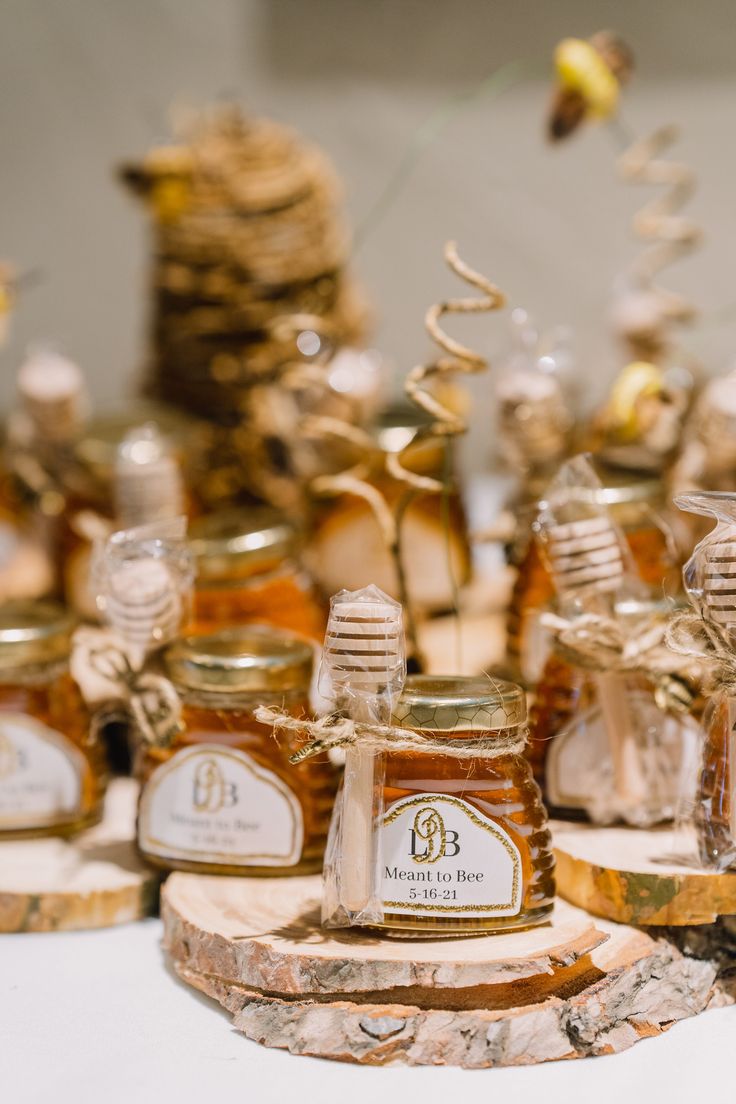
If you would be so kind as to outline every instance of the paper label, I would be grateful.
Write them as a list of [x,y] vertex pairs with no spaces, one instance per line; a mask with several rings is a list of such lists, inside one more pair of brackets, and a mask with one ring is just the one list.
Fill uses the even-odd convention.
[[[663,713],[656,705],[652,694],[630,686],[625,690],[629,704],[629,712],[635,723],[635,742],[632,749],[638,758],[633,767],[644,780],[646,791],[663,817],[674,815],[680,803],[692,799],[698,770],[698,728],[690,718]],[[607,816],[614,793],[613,767],[607,730],[601,709],[596,705],[581,714],[551,741],[546,764],[546,791],[549,804],[559,808],[578,809],[590,812],[595,817]]]
[[75,820],[81,811],[82,781],[86,766],[83,756],[66,737],[28,715],[2,712],[0,716],[0,830],[21,830],[52,826]]
[[551,742],[546,763],[546,790],[549,803],[558,807],[584,810],[590,802],[590,792],[593,781],[599,786],[602,772],[610,773],[610,748],[603,718],[598,708],[594,708],[582,714],[567,728],[559,733]]
[[428,793],[402,799],[389,807],[382,820],[379,852],[381,896],[385,911],[404,915],[487,916],[514,916],[520,912],[522,899],[522,866],[518,848],[503,828],[464,800],[450,795]]
[[166,858],[235,866],[291,866],[297,864],[302,854],[303,824],[301,805],[293,793],[275,773],[261,766],[244,752],[216,744],[200,744],[180,751],[153,773],[144,788],[139,812],[138,833],[140,846],[146,852]]

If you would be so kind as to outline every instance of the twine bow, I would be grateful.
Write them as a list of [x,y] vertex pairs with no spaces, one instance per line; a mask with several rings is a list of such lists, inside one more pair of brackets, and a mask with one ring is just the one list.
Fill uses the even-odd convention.
[[107,643],[90,649],[86,656],[89,664],[99,677],[119,688],[121,698],[126,702],[136,725],[144,741],[152,746],[167,747],[181,730],[181,703],[173,684],[164,676],[149,670],[134,668],[124,651],[117,644]]
[[520,754],[525,747],[527,735],[526,727],[516,726],[487,736],[479,735],[466,739],[449,739],[439,734],[435,737],[396,726],[354,721],[339,714],[330,714],[316,721],[293,717],[278,709],[259,707],[255,712],[256,719],[275,730],[282,729],[307,735],[309,739],[306,745],[291,755],[290,762],[296,764],[334,748],[358,747],[362,750],[383,751],[410,751],[451,756],[455,758],[480,758],[489,759],[509,754]]
[[665,636],[665,643],[670,650],[678,655],[699,663],[707,671],[709,686],[715,685],[729,695],[736,694],[736,655],[728,647],[725,641],[713,630],[699,612],[683,611],[674,617],[667,626]]
[[554,631],[561,653],[569,662],[599,672],[639,673],[654,685],[656,703],[660,708],[677,712],[688,711],[697,692],[690,682],[696,678],[692,663],[685,663],[680,657],[703,659],[702,653],[681,651],[671,646],[667,640],[668,622],[660,616],[646,618],[634,625],[614,618],[588,612],[570,620],[550,612],[542,615],[542,624]]

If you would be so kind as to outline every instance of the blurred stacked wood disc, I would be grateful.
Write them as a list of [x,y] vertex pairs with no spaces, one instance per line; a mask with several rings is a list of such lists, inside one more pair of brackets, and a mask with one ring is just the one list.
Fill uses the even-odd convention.
[[[316,320],[321,353],[328,342],[331,350],[360,338],[366,314],[345,271],[350,242],[338,211],[339,189],[335,174],[322,153],[302,142],[291,130],[268,120],[250,118],[232,106],[201,116],[188,131],[186,142],[152,149],[140,163],[123,166],[122,178],[150,209],[154,234],[152,284],[151,353],[146,375],[147,392],[225,427],[216,437],[231,474],[256,388],[276,379],[284,366],[304,353],[295,347],[295,327],[281,324],[293,316],[311,316]],[[257,473],[240,473],[249,491],[260,498]],[[215,492],[219,498],[227,489],[217,484]]]

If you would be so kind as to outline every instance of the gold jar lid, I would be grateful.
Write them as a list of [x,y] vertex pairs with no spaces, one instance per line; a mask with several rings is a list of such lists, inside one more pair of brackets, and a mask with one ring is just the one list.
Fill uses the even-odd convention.
[[297,529],[284,515],[268,507],[255,507],[221,511],[198,518],[191,525],[189,531],[189,547],[196,560],[198,581],[211,582],[226,581],[249,577],[274,566],[280,561],[294,554],[297,546]]
[[310,644],[293,635],[263,626],[247,626],[209,634],[184,637],[168,647],[164,655],[165,666],[171,679],[178,685],[194,691],[229,694],[239,693],[280,692],[308,688],[313,666],[313,650]]
[[56,662],[67,659],[70,652],[72,634],[76,623],[73,617],[58,603],[50,601],[19,601],[6,602],[0,605],[0,669],[5,670]]
[[526,720],[526,696],[522,688],[513,683],[484,676],[473,677],[417,675],[407,678],[400,698],[393,711],[393,723],[399,726],[441,732],[504,730],[523,724]]

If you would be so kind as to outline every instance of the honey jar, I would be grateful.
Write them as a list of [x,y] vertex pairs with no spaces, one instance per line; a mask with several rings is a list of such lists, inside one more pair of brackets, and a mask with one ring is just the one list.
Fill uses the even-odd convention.
[[78,688],[69,672],[70,642],[74,623],[61,607],[50,601],[10,602],[0,606],[0,836],[66,835],[91,825],[100,819],[106,776],[103,750]]
[[[680,572],[681,560],[664,505],[665,487],[657,479],[616,476],[605,470],[601,475],[606,484],[596,492],[596,501],[609,509],[612,519],[624,533],[640,577],[655,598],[676,596],[681,588]],[[529,688],[536,687],[550,651],[550,636],[540,623],[541,614],[549,607],[554,595],[553,584],[530,530],[527,539],[518,546],[512,556],[518,571],[511,598],[507,620],[509,669],[513,676]]]
[[514,684],[485,678],[410,676],[394,709],[393,724],[418,734],[431,742],[432,751],[400,750],[381,753],[382,799],[379,824],[377,893],[383,916],[380,926],[450,935],[524,928],[545,922],[554,907],[554,862],[546,812],[523,751],[527,704],[523,690]]
[[[411,567],[406,582],[412,603],[421,614],[439,614],[454,608],[454,587],[466,584],[471,577],[471,558],[465,513],[452,450],[446,441],[426,436],[427,416],[415,410],[397,406],[384,412],[374,432],[376,452],[367,458],[355,455],[350,463],[366,462],[365,481],[380,491],[392,512],[400,519],[402,561]],[[354,591],[372,583],[393,596],[400,594],[396,566],[371,508],[363,498],[352,494],[339,494],[324,500],[318,508],[308,550],[308,562],[314,577],[326,593],[334,593],[344,588]],[[393,478],[387,467],[389,457],[399,455],[404,468],[418,475],[446,481],[447,493],[416,492],[407,494],[407,486]]]
[[266,506],[248,509],[233,509],[200,517],[190,526],[190,547],[195,559],[197,571],[194,604],[194,630],[205,632],[233,626],[263,622],[322,642],[326,621],[326,612],[322,599],[311,579],[299,562],[297,530],[286,517]]
[[296,716],[306,715],[313,658],[312,646],[299,638],[260,625],[179,639],[164,652],[164,666],[182,704],[180,733],[168,747],[141,743],[136,756],[136,772],[142,784],[138,823],[138,846],[145,859],[162,868],[221,874],[274,875],[298,874],[320,870],[334,792],[333,768],[319,757],[293,767],[288,760],[297,747],[287,734],[274,735],[272,729],[254,720],[254,710],[260,705],[279,707]]

